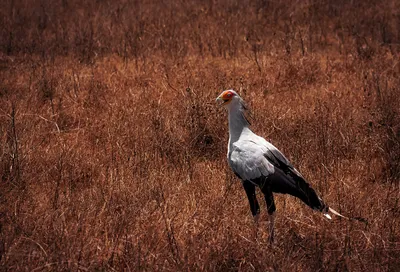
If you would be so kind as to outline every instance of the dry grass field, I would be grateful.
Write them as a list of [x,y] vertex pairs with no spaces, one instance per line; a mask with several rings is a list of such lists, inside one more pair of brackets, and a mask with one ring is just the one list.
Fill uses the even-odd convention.
[[[0,271],[400,271],[400,2],[395,0],[381,1],[308,0],[304,1],[266,0],[152,1],[2,0],[0,11],[0,197]],[[221,91],[229,88],[237,90],[248,103],[252,114],[252,130],[275,144],[305,176],[331,207],[348,216],[365,218],[368,222],[350,221],[335,217],[331,222],[293,197],[277,194],[276,241],[271,247],[268,243],[268,219],[263,201],[261,222],[258,228],[253,223],[244,189],[226,164],[228,134],[227,113],[216,105],[215,99]]]

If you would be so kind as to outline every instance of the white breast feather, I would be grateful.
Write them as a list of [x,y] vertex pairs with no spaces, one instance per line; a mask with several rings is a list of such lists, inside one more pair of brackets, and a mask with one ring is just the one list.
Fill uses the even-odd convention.
[[233,144],[231,153],[230,158],[228,158],[230,166],[232,167],[233,171],[237,173],[243,180],[251,180],[257,178],[261,176],[267,176],[274,173],[274,167],[263,155],[268,151],[266,147],[255,142],[251,140],[240,140]]

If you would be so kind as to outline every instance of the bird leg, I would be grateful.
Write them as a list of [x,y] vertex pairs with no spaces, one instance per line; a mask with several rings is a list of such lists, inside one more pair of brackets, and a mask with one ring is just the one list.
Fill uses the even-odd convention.
[[259,205],[256,197],[255,190],[255,185],[248,181],[243,181],[243,186],[245,190],[249,201],[251,212],[253,216],[255,221],[258,222],[259,215],[260,211]]
[[275,213],[269,215],[269,239],[268,239],[270,244],[273,244],[274,240],[274,225],[275,217]]
[[243,181],[243,186],[244,188],[249,201],[251,213],[252,213],[254,221],[254,239],[257,240],[258,232],[259,219],[260,215],[260,210],[258,202],[256,196],[255,191],[256,189],[254,184],[248,181]]
[[254,239],[255,243],[257,241],[259,232],[258,233],[259,227],[259,223],[260,213],[257,213],[254,217],[253,215],[254,223],[253,232],[253,236],[255,240]]
[[264,195],[266,201],[268,213],[269,215],[269,243],[272,244],[274,240],[274,230],[275,212],[276,208],[271,188],[268,183],[264,183],[261,189]]

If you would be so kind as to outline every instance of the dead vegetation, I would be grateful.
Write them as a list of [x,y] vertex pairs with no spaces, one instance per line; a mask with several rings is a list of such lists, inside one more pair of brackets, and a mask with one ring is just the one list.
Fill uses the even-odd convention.
[[[0,178],[0,263],[4,270],[17,271],[75,270],[186,271],[398,271],[400,267],[400,166],[400,109],[399,21],[400,7],[398,1],[182,1],[47,1],[5,0],[0,9],[0,128]],[[214,100],[221,90],[228,88],[237,89],[252,108],[253,130],[271,141],[283,151],[310,181],[332,207],[345,215],[366,217],[368,224],[336,218],[328,222],[293,198],[277,195],[276,244],[268,247],[266,217],[256,233],[242,186],[228,169],[226,161],[227,127],[226,113],[215,105]]]

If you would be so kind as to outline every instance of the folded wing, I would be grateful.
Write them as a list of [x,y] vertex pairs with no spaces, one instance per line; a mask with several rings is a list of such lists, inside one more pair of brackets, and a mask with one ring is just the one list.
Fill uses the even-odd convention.
[[261,137],[255,135],[250,139],[243,139],[235,143],[233,147],[229,162],[233,170],[241,179],[251,181],[257,185],[262,186],[263,182],[269,182],[273,192],[292,195],[300,199],[314,210],[327,211],[328,207],[310,186],[300,173],[296,170],[286,157],[274,146]]

